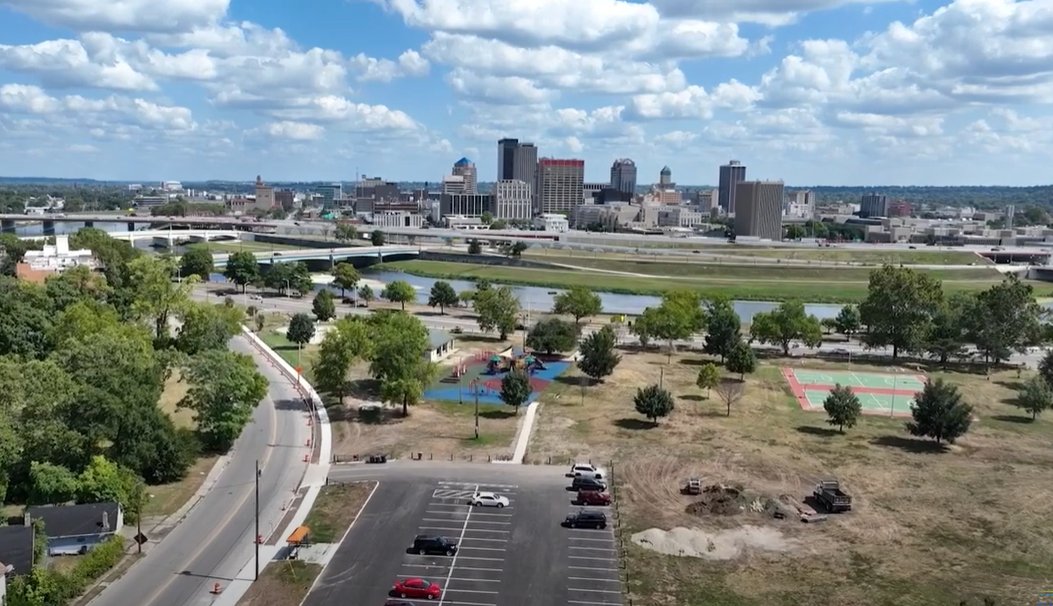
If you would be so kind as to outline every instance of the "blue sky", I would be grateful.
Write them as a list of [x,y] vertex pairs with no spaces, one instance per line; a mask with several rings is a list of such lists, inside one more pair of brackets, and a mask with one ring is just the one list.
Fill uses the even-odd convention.
[[0,0],[0,175],[142,180],[180,179],[353,180],[357,173],[394,179],[438,181],[462,155],[475,160],[482,181],[496,176],[496,139],[507,136],[538,143],[543,156],[584,158],[588,181],[604,181],[614,158],[633,157],[646,184],[667,164],[680,184],[712,184],[720,164],[734,157],[748,166],[748,177],[783,179],[791,184],[1049,184],[1053,139],[1053,7],[1048,0],[648,0],[307,0]]

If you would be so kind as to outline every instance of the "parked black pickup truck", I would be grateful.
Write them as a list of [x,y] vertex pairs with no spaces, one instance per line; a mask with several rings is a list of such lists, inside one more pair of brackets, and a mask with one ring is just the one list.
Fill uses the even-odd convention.
[[835,513],[850,511],[852,507],[852,499],[850,495],[845,492],[840,488],[839,481],[835,479],[828,479],[819,482],[814,489],[813,495],[816,500],[825,507],[828,512]]

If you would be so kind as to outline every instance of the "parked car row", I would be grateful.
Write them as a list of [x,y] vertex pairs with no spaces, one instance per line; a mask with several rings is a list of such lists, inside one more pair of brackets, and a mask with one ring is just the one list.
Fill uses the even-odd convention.
[[[577,463],[572,465],[570,470],[565,476],[572,478],[570,489],[576,493],[571,502],[575,505],[601,507],[611,505],[611,496],[607,493],[606,472],[590,463]],[[588,528],[605,529],[609,523],[605,512],[598,510],[584,508],[567,516],[562,522],[562,526],[570,528]]]

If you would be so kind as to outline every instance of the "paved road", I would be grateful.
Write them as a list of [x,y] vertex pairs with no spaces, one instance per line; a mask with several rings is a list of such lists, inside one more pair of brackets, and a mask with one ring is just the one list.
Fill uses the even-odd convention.
[[[387,464],[335,467],[330,473],[331,480],[377,479],[380,485],[306,601],[305,606],[382,605],[395,579],[419,576],[440,584],[445,593],[433,603],[442,606],[529,606],[563,604],[622,605],[622,587],[612,525],[604,530],[571,530],[559,526],[565,515],[580,508],[571,504],[573,493],[567,491],[566,467],[502,465],[401,461]],[[416,534],[442,535],[458,540],[460,548],[456,558],[406,553]],[[475,489],[502,493],[510,499],[510,507],[473,509],[465,503]]]
[[231,342],[232,350],[253,355],[261,372],[270,383],[268,396],[258,406],[251,421],[234,446],[229,463],[220,476],[216,485],[158,545],[153,545],[146,556],[91,602],[91,606],[175,606],[208,604],[213,600],[209,590],[216,581],[224,585],[251,559],[254,551],[254,470],[257,457],[263,470],[260,482],[261,533],[268,536],[281,518],[283,502],[288,502],[301,479],[306,466],[301,460],[308,434],[302,402],[289,382],[241,336]]

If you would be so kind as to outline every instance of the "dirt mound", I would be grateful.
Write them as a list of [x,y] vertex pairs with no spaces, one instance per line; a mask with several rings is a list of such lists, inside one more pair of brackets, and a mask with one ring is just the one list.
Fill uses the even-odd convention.
[[713,560],[731,560],[750,553],[791,551],[798,547],[798,542],[785,538],[782,532],[777,529],[747,525],[737,528],[718,531],[707,531],[703,529],[678,527],[667,531],[655,527],[632,535],[631,540],[638,545],[660,553],[684,557],[698,557]]
[[690,504],[685,508],[688,514],[699,516],[712,515],[734,515],[744,511],[752,500],[745,495],[741,487],[717,485],[710,485],[703,488],[702,494],[699,500]]

